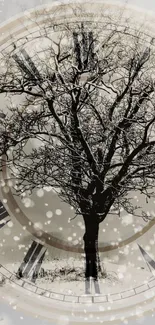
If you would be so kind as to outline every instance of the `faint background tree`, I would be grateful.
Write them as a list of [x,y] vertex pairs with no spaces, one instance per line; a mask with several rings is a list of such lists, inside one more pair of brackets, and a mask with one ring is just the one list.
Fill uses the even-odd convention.
[[[98,279],[98,271],[101,271],[98,252],[98,240],[99,226],[113,209],[117,210],[119,214],[121,208],[139,218],[138,207],[133,205],[128,196],[131,191],[141,192],[148,198],[154,196],[155,176],[155,164],[154,160],[155,152],[155,103],[154,76],[155,54],[151,39],[136,29],[131,31],[127,25],[121,28],[110,20],[104,20],[100,23],[95,22],[89,23],[85,21],[73,24],[65,23],[60,26],[52,26],[52,22],[49,18],[43,28],[35,33],[12,42],[12,46],[1,54],[0,92],[10,96],[10,104],[5,112],[1,108],[0,145],[0,151],[2,168],[6,165],[14,182],[14,188],[19,195],[27,190],[32,192],[36,187],[52,186],[63,201],[74,207],[75,215],[82,215],[85,224],[84,245],[86,264],[84,277]],[[32,146],[33,139],[38,142],[36,147]],[[142,211],[142,217],[148,219],[147,215]]]

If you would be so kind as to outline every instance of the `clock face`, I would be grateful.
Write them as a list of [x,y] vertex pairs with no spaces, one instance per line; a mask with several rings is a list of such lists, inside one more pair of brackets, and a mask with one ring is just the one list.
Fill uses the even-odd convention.
[[[155,284],[154,274],[155,270],[155,223],[154,219],[146,221],[127,213],[122,209],[119,214],[114,208],[101,225],[99,236],[99,247],[101,264],[103,271],[103,276],[96,282],[92,279],[88,282],[84,280],[84,248],[83,244],[84,226],[83,219],[79,214],[75,219],[75,212],[72,206],[61,201],[55,188],[48,186],[41,189],[34,189],[31,194],[25,191],[20,197],[13,188],[13,183],[8,178],[8,171],[4,165],[1,176],[0,227],[0,277],[2,297],[16,308],[26,310],[41,317],[49,319],[55,323],[74,324],[88,323],[95,324],[122,321],[135,316],[140,317],[154,308]],[[116,14],[118,7],[100,4],[96,5],[85,4],[81,7],[67,5],[61,6],[56,5],[48,8],[39,8],[37,12],[33,11],[28,14],[10,22],[2,28],[2,36],[0,42],[2,50],[10,49],[19,59],[23,54],[20,49],[22,43],[28,53],[35,51],[41,45],[37,39],[37,24],[39,20],[39,26],[43,26],[45,18],[51,15],[54,21],[50,27],[52,40],[56,40],[63,31],[63,22],[72,27],[83,20],[87,21],[89,16],[89,23],[94,24],[95,19],[100,20],[99,12],[104,9],[106,13]],[[149,216],[155,216],[154,202],[151,198],[147,203],[143,194],[131,192],[131,198],[133,205],[140,205],[140,209],[144,211]],[[1,95],[1,100],[4,106],[4,113],[7,109],[8,99]],[[40,144],[33,140],[27,147],[36,147]],[[41,41],[44,48],[50,45],[44,42],[44,33]],[[133,12],[129,10],[126,14],[127,18]],[[64,33],[64,45],[67,40]],[[16,44],[15,49],[12,43]],[[15,101],[20,99],[15,97]]]

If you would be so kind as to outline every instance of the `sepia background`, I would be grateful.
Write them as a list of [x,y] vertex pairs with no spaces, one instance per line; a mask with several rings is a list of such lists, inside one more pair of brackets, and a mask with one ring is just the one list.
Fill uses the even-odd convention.
[[[8,19],[12,18],[13,16],[18,14],[24,11],[35,7],[36,6],[45,4],[52,3],[52,0],[0,0],[0,23],[4,23]],[[3,298],[0,293],[0,325],[17,325],[21,324],[25,325],[29,324],[38,325],[45,325],[50,324],[43,320],[37,319],[37,314],[35,319],[21,313],[19,310],[14,310],[12,306],[8,306],[3,303]],[[127,0],[129,1],[123,0],[119,1],[115,0],[114,2],[122,3],[138,7],[144,10],[149,10],[155,13],[155,0]],[[155,317],[151,315],[139,320],[138,319],[127,323],[130,325],[140,324],[145,325],[151,325],[155,324]],[[62,0],[61,3],[64,1]],[[54,324],[49,323],[52,325]],[[123,323],[119,324],[122,325]]]

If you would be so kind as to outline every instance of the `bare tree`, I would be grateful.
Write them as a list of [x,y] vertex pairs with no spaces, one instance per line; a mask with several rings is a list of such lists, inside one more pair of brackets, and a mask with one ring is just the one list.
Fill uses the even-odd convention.
[[[91,24],[85,22],[78,24],[63,24],[61,31],[54,36],[51,32],[52,23],[44,27],[44,33],[40,32],[39,36],[31,36],[31,40],[27,40],[27,44],[35,44],[39,40],[40,48],[33,48],[33,54],[29,51],[24,38],[13,43],[12,49],[5,51],[1,54],[1,60],[3,64],[0,75],[0,93],[11,94],[11,100],[5,114],[1,109],[0,144],[0,154],[2,158],[2,167],[5,163],[11,175],[15,180],[15,191],[20,194],[25,191],[31,191],[37,187],[52,186],[64,202],[73,206],[75,210],[75,215],[82,214],[85,226],[84,242],[86,261],[85,277],[97,279],[99,266],[98,249],[98,241],[99,225],[114,208],[119,212],[121,207],[127,212],[138,216],[137,207],[133,205],[127,195],[132,191],[140,192],[149,197],[154,196],[155,176],[155,140],[154,136],[155,126],[155,106],[154,73],[155,53],[150,40],[137,30],[131,32],[130,27],[121,27],[107,22]],[[39,145],[34,148],[30,145],[32,139],[37,140]],[[41,45],[42,39],[46,40],[44,50]],[[14,104],[14,98],[20,98],[19,103]],[[143,210],[142,217],[148,218]]]

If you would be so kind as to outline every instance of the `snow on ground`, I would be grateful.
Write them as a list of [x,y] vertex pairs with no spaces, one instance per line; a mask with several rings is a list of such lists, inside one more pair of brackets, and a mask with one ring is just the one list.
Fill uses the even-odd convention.
[[[147,282],[151,277],[151,273],[143,270],[138,270],[134,268],[130,267],[126,268],[125,265],[118,265],[110,263],[106,265],[107,277],[103,278],[98,281],[100,289],[100,293],[105,294],[116,293],[124,290],[128,290],[132,288]],[[52,283],[47,276],[47,279],[41,278],[36,281],[36,284],[40,287],[47,288],[45,289],[63,293],[68,293],[76,295],[83,295],[85,288],[85,281],[67,281],[67,279],[62,282],[61,277]],[[93,287],[93,280],[91,284]],[[48,270],[48,264],[47,267]]]
[[[134,288],[148,282],[152,276],[151,272],[141,269],[137,269],[133,267],[127,267],[124,265],[119,265],[111,263],[106,263],[105,268],[108,276],[101,278],[101,276],[98,280],[99,290],[95,289],[95,284],[93,280],[90,281],[90,294],[96,293],[96,290],[101,294],[109,294],[116,293]],[[35,285],[45,290],[53,291],[53,292],[66,294],[73,295],[81,295],[85,294],[86,290],[86,284],[83,277],[78,276],[76,281],[75,278],[76,278],[75,273],[69,272],[65,275],[60,274],[60,269],[65,268],[66,263],[68,266],[68,261],[63,260],[60,264],[57,260],[57,267],[56,271],[58,276],[53,280],[52,273],[55,272],[55,263],[50,263],[44,264],[45,270],[46,270],[43,277],[43,268],[39,276],[36,280]],[[6,269],[10,270],[14,275],[21,264],[16,263],[14,264],[9,264],[5,265]],[[84,267],[75,267],[76,270],[84,274]],[[16,280],[16,284],[18,281],[15,274],[12,278],[12,280]],[[75,265],[79,265],[79,261],[75,261]],[[25,280],[29,282],[29,278]],[[72,264],[70,267],[73,270]]]

